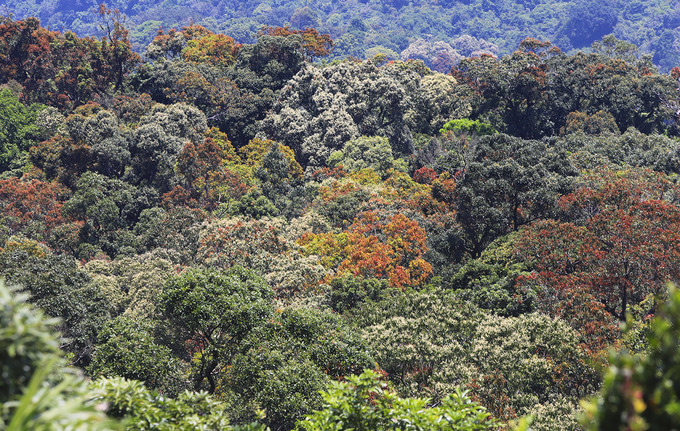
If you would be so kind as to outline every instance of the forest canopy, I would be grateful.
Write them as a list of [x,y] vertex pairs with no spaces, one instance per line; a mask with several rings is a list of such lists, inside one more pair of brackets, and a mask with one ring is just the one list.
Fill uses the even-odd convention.
[[[431,68],[444,72],[463,57],[482,54],[505,55],[512,53],[523,39],[530,37],[552,41],[565,52],[587,49],[608,34],[639,47],[640,51],[618,47],[629,55],[647,54],[653,57],[654,64],[666,71],[677,65],[680,55],[680,6],[671,0],[603,0],[596,2],[581,0],[421,0],[417,1],[391,0],[352,0],[332,2],[326,0],[248,1],[208,0],[191,2],[144,0],[131,2],[112,0],[108,6],[125,14],[135,50],[139,52],[153,39],[159,28],[169,29],[198,24],[214,32],[228,34],[240,43],[253,43],[262,26],[285,27],[300,30],[315,28],[321,33],[330,35],[335,43],[333,58],[371,58],[377,54],[386,55],[390,60],[421,59]],[[62,2],[5,0],[3,4],[8,12],[20,19],[36,16],[50,29],[64,31],[70,30],[82,35],[103,36],[102,32],[92,11],[100,8],[97,0]]]
[[[223,429],[227,430],[434,429],[600,429],[616,416],[621,429],[676,421],[677,401],[672,392],[677,350],[678,293],[668,283],[680,280],[680,127],[679,68],[660,69],[632,44],[605,34],[618,28],[619,10],[608,6],[597,11],[588,34],[574,34],[583,25],[573,22],[559,31],[593,45],[586,52],[560,48],[560,42],[525,37],[499,58],[482,39],[468,40],[487,48],[456,55],[432,39],[418,45],[456,61],[395,57],[380,48],[365,60],[340,54],[346,34],[370,33],[379,28],[353,18],[347,33],[330,32],[313,4],[292,13],[299,24],[259,27],[251,39],[194,22],[160,31],[139,51],[123,13],[102,4],[96,11],[102,35],[83,36],[43,26],[38,18],[3,17],[0,26],[0,279],[0,355],[4,380],[0,427],[35,429],[55,417],[54,429]],[[383,10],[407,11],[427,4],[382,3]],[[511,4],[469,2],[491,13]],[[280,5],[261,3],[258,14],[280,13]]]

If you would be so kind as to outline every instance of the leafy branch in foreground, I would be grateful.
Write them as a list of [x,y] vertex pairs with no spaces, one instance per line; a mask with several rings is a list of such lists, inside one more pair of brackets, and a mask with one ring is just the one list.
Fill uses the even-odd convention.
[[629,430],[633,431],[652,430],[677,430],[680,423],[680,346],[678,342],[680,338],[680,291],[671,285],[668,298],[650,324],[647,338],[649,346],[648,354],[641,356],[636,356],[625,350],[613,353],[610,359],[611,366],[606,376],[599,397],[583,404],[586,411],[585,421],[587,430]]
[[466,431],[495,429],[496,425],[484,408],[473,402],[467,397],[466,393],[459,390],[443,399],[440,405],[428,408],[429,398],[402,398],[389,390],[386,383],[380,380],[380,373],[366,369],[361,375],[348,377],[346,382],[333,382],[328,391],[322,393],[325,403],[324,409],[315,412],[299,423],[297,429],[301,431],[324,431],[350,429],[360,431],[397,429],[402,430],[455,430]]

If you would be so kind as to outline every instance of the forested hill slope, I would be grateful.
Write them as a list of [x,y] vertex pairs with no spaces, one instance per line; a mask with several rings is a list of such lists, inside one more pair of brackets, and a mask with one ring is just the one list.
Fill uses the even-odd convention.
[[[680,281],[680,67],[662,74],[633,45],[610,36],[594,44],[592,53],[565,52],[546,41],[526,37],[509,55],[464,57],[444,74],[418,60],[390,61],[386,55],[326,62],[333,37],[312,28],[265,27],[253,42],[239,43],[230,36],[196,24],[159,32],[140,54],[134,51],[120,13],[101,5],[97,17],[105,37],[80,36],[43,27],[37,18],[0,19],[0,373],[0,429],[32,429],[91,400],[111,418],[127,417],[126,430],[320,431],[329,429],[479,431],[511,428],[512,422],[531,414],[535,431],[599,429],[672,429],[680,422],[678,328],[680,297],[665,284]],[[616,374],[603,375],[610,348],[627,351],[611,359]],[[90,384],[63,367],[66,361],[88,377]],[[582,413],[590,414],[587,425],[577,425]],[[103,429],[86,424],[62,429]],[[58,343],[51,330],[64,334]]]
[[[444,53],[455,58],[459,55],[467,56],[476,50],[504,54],[512,52],[525,37],[532,37],[551,41],[565,52],[589,47],[595,41],[610,33],[641,47],[642,51],[653,55],[654,63],[666,72],[680,60],[680,4],[672,0],[438,0],[349,0],[341,1],[319,0],[197,0],[188,2],[177,0],[110,0],[107,5],[127,15],[133,43],[140,50],[149,43],[160,26],[166,29],[179,28],[194,22],[214,31],[229,34],[240,42],[253,42],[255,33],[264,25],[300,28],[313,27],[332,36],[336,43],[333,55],[339,58],[347,57],[368,58],[381,52],[394,59],[401,57],[419,58]],[[97,0],[60,1],[56,0],[6,0],[0,3],[0,13],[13,14],[15,18],[38,16],[44,25],[54,30],[70,29],[80,35],[96,35],[98,31],[96,16],[93,12],[100,5]]]

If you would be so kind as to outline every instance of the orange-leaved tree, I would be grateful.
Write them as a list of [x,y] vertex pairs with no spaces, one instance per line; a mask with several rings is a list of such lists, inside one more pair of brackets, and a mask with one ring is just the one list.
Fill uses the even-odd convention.
[[386,278],[392,287],[403,288],[422,285],[432,273],[432,266],[421,257],[427,250],[426,242],[427,235],[424,229],[415,221],[400,213],[390,216],[385,220],[373,211],[367,211],[360,214],[349,228],[340,233],[306,233],[297,241],[310,254],[320,255],[323,266],[336,269],[338,275],[352,274],[352,275],[379,279]]

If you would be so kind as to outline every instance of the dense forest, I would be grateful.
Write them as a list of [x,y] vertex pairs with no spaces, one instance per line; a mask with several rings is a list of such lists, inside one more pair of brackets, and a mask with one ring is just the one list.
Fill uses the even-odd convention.
[[[607,34],[584,52],[566,52],[549,42],[526,37],[501,58],[481,51],[442,69],[417,59],[398,60],[378,49],[369,59],[329,59],[342,40],[311,27],[265,26],[247,43],[195,23],[159,31],[141,53],[135,51],[123,13],[101,5],[96,16],[100,37],[46,29],[37,18],[3,17],[0,26],[0,274],[0,429],[170,429],[298,430],[675,429],[680,422],[680,294],[668,282],[680,281],[680,68],[662,72],[634,45]],[[414,4],[381,3],[384,10],[415,8]]]
[[[349,0],[341,1],[319,0],[195,0],[190,2],[174,0],[113,0],[108,4],[126,14],[131,40],[136,51],[142,51],[151,41],[160,27],[167,29],[197,24],[217,33],[228,34],[240,43],[254,43],[262,25],[278,27],[289,26],[296,29],[313,28],[334,38],[335,48],[329,58],[343,59],[347,57],[370,58],[381,52],[391,60],[421,59],[431,68],[446,73],[452,64],[474,53],[511,54],[525,37],[549,40],[566,53],[590,48],[591,44],[608,34],[639,46],[643,52],[652,56],[655,64],[666,72],[680,63],[680,4],[672,0],[484,0]],[[17,18],[37,17],[51,30],[73,31],[80,35],[102,35],[93,12],[100,5],[97,0],[58,1],[54,0],[0,0],[0,14],[12,14]]]

